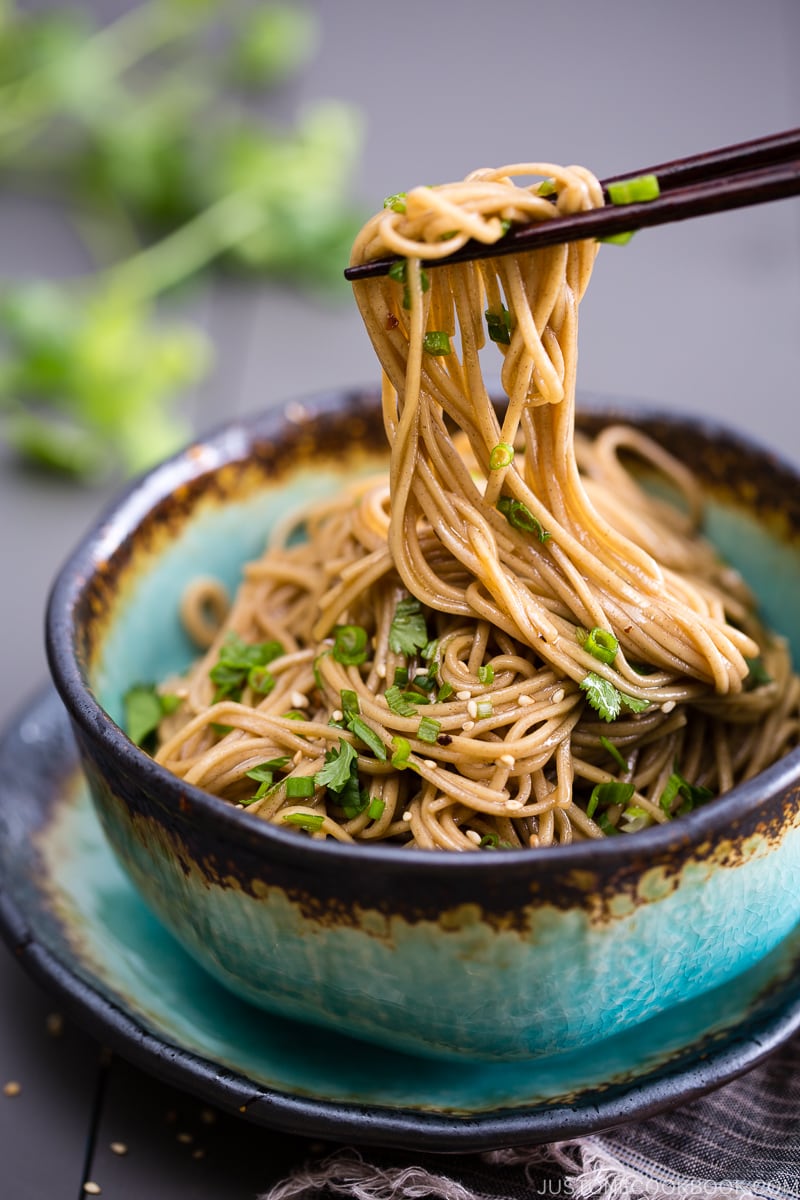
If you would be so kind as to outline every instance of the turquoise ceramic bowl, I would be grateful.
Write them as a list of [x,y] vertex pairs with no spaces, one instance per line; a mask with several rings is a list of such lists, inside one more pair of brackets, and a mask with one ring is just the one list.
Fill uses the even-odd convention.
[[[588,1046],[728,981],[752,966],[786,937],[800,919],[800,755],[796,750],[755,779],[675,823],[597,845],[575,844],[537,855],[526,851],[460,855],[318,842],[264,823],[171,776],[130,743],[119,727],[122,695],[131,684],[185,668],[193,652],[178,624],[178,599],[187,580],[201,570],[235,586],[242,562],[258,554],[271,525],[311,496],[329,493],[354,474],[385,462],[385,441],[375,396],[336,393],[231,426],[198,443],[140,480],[106,513],[63,567],[51,595],[46,626],[51,670],[71,720],[98,813],[116,855],[154,912],[204,968],[234,991],[262,1008],[414,1053],[501,1060],[528,1059]],[[590,430],[612,419],[633,419],[696,470],[709,486],[708,532],[756,590],[768,622],[794,640],[795,661],[800,661],[797,598],[800,593],[800,477],[795,470],[728,432],[691,419],[608,407],[587,409],[581,421]]]

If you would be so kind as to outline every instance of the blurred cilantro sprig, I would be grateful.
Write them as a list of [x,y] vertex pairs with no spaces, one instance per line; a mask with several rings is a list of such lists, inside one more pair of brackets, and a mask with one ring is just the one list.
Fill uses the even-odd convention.
[[253,99],[284,83],[315,53],[319,30],[310,12],[295,4],[200,0],[145,0],[109,26],[94,30],[85,13],[59,8],[29,15],[0,0],[0,176],[8,186],[44,189],[61,200],[101,254],[95,273],[69,282],[6,283],[0,287],[0,416],[5,437],[23,459],[82,478],[140,470],[176,447],[189,433],[175,412],[175,399],[208,370],[211,349],[197,329],[163,321],[180,288],[213,264],[313,284],[337,284],[360,218],[349,201],[349,186],[360,149],[360,123],[354,110],[336,102],[320,103],[297,116],[289,128],[269,124]]

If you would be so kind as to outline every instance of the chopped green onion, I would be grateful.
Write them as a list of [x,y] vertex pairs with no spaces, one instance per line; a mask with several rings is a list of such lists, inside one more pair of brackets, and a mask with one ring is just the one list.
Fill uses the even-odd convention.
[[408,684],[409,672],[407,667],[396,667],[394,675],[393,684],[394,686],[401,687]]
[[354,766],[347,784],[340,795],[340,804],[344,815],[347,820],[351,820],[362,814],[369,804],[369,794],[367,790],[360,788],[357,770]]
[[620,835],[620,831],[610,820],[606,812],[601,812],[596,823],[606,836],[615,836]]
[[454,690],[452,685],[448,682],[444,682],[439,689],[437,696],[437,704],[446,701],[452,695]]
[[500,313],[496,313],[489,310],[484,311],[489,339],[496,343],[506,345],[510,344],[513,325],[511,315],[507,309],[503,306]]
[[[429,693],[437,687],[437,678],[429,672],[422,672],[414,675],[412,682],[413,687]],[[422,696],[418,699],[422,700]]]
[[478,669],[477,676],[480,683],[486,686],[491,685],[494,681],[494,666],[490,663],[481,665]]
[[525,504],[511,497],[501,496],[497,502],[497,509],[504,515],[511,526],[521,532],[535,534],[542,543],[552,536],[545,529]]
[[367,659],[367,647],[368,635],[366,629],[358,625],[341,625],[335,627],[334,634],[333,659],[343,665],[361,665]]
[[426,333],[423,340],[423,350],[427,353],[433,356],[446,356],[452,353],[449,334],[445,331],[434,330]]
[[393,753],[391,759],[391,764],[395,769],[402,770],[413,765],[410,760],[411,749],[409,741],[405,738],[397,736],[393,740]]
[[313,674],[316,686],[320,691],[324,691],[324,682],[319,667],[320,660],[326,656],[331,651],[324,650],[314,658],[312,666]]
[[601,744],[623,772],[627,771],[628,765],[616,745],[605,736],[601,735],[599,740]]
[[587,816],[591,818],[598,808],[604,809],[612,805],[626,805],[634,794],[635,790],[634,783],[615,782],[597,783],[591,793],[586,810]]
[[250,669],[247,676],[247,684],[254,691],[265,695],[272,691],[276,684],[276,679],[266,667],[262,666],[255,666]]
[[439,648],[439,640],[435,638],[427,643],[422,649],[421,653],[424,660],[429,663],[433,659],[437,657]]
[[485,699],[477,701],[476,706],[476,715],[477,719],[485,719],[490,718],[493,714],[493,705],[491,700]]
[[260,786],[250,799],[242,802],[245,804],[249,804],[262,798],[273,785],[275,771],[283,768],[292,760],[287,756],[283,756],[262,763],[246,772],[246,776],[258,782]]
[[285,782],[286,798],[291,799],[308,798],[314,795],[315,787],[314,778],[310,776],[289,776]]
[[554,180],[550,178],[544,180],[537,186],[537,195],[547,197],[556,193],[556,184]]
[[498,847],[499,843],[499,835],[494,832],[484,834],[479,843],[479,848],[494,849]]
[[634,231],[626,231],[615,234],[611,234],[597,238],[596,240],[603,243],[621,245],[627,245],[632,239],[634,235]]
[[291,709],[280,715],[285,719],[296,721],[304,721],[307,719],[305,713],[295,709]]
[[406,214],[406,202],[407,192],[400,192],[386,197],[383,202],[383,208],[391,210],[399,214]]
[[324,814],[288,813],[282,816],[282,820],[286,823],[293,825],[311,832],[317,832],[322,828],[325,819]]
[[623,205],[654,200],[660,195],[660,188],[658,179],[655,174],[646,174],[627,179],[609,183],[606,188],[610,202],[615,205]]
[[514,447],[507,443],[501,442],[492,448],[489,458],[489,466],[491,470],[498,470],[509,466],[514,458]]
[[367,810],[367,813],[370,819],[377,821],[382,817],[385,810],[385,801],[377,796],[371,801]]
[[363,720],[360,716],[352,715],[348,717],[347,725],[350,731],[371,750],[375,757],[380,760],[385,760],[387,756],[386,748],[379,737]]
[[772,682],[772,678],[768,673],[761,657],[760,656],[753,658],[745,658],[748,668],[748,674],[745,678],[744,683],[745,690],[749,691]]
[[583,642],[583,648],[596,659],[607,664],[613,663],[619,648],[619,641],[612,632],[595,626],[586,636]]
[[356,715],[360,712],[360,706],[358,696],[356,692],[350,689],[342,689],[340,692],[340,702],[342,711],[345,716]]
[[403,691],[398,687],[393,685],[385,691],[385,697],[390,710],[397,715],[407,717],[416,715],[418,703],[427,703],[427,698],[411,692]]
[[246,776],[257,781],[263,781],[269,778],[270,782],[273,774],[275,770],[279,770],[286,766],[291,761],[289,756],[283,756],[266,761],[247,771]]
[[441,722],[426,716],[421,719],[417,731],[417,737],[424,742],[433,744],[437,741],[441,728]]
[[[405,309],[410,309],[410,291],[407,285],[407,260],[401,259],[392,264],[388,271],[388,275],[393,281],[405,284],[402,303]],[[430,281],[427,272],[421,269],[419,273],[420,286],[423,293],[428,291],[430,286]]]
[[640,805],[631,805],[624,810],[622,814],[623,818],[630,820],[645,818],[649,818],[651,814]]

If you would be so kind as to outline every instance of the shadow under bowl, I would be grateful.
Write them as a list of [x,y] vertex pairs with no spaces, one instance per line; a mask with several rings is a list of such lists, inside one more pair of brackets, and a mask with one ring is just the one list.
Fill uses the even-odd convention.
[[[387,453],[378,400],[371,392],[331,393],[230,426],[186,449],[139,480],[107,511],[60,570],[46,614],[48,652],[53,678],[68,711],[97,810],[113,850],[150,907],[200,964],[233,991],[265,1009],[413,1053],[497,1060],[529,1059],[587,1046],[737,977],[787,937],[800,916],[800,749],[684,819],[623,838],[531,851],[465,854],[319,842],[264,822],[172,776],[129,741],[121,728],[123,695],[131,685],[183,671],[195,655],[177,616],[182,589],[198,573],[214,575],[234,591],[244,562],[259,555],[270,528],[308,501],[330,495],[355,475],[385,468]],[[794,642],[794,662],[800,661],[797,598],[800,593],[800,473],[726,429],[693,418],[608,403],[580,408],[579,425],[590,433],[617,419],[632,421],[684,461],[707,486],[707,534],[753,587],[768,624]]]

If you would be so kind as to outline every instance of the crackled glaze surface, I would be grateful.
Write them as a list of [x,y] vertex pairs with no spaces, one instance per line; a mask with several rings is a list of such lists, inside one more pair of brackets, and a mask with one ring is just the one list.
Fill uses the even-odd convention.
[[[220,443],[205,445],[159,472],[122,504],[67,568],[51,607],[51,648],[55,674],[72,714],[98,810],[119,859],[165,925],[220,982],[271,1011],[325,1025],[395,1047],[434,1055],[524,1059],[587,1047],[746,972],[788,935],[800,917],[800,839],[797,752],[733,794],[666,829],[648,830],[620,845],[563,847],[534,859],[525,852],[461,856],[318,844],[263,824],[171,779],[127,743],[81,685],[80,666],[104,710],[116,719],[126,686],[185,666],[189,651],[176,626],[177,599],[185,582],[200,569],[233,581],[239,563],[258,551],[269,526],[309,496],[335,490],[338,479],[375,467],[382,439],[373,409],[361,398],[350,420],[346,400],[327,399],[298,430],[274,415]],[[794,599],[800,586],[799,519],[782,497],[799,493],[792,472],[722,434],[675,419],[654,421],[662,441],[691,445],[697,467],[712,484],[708,526],[727,556],[749,578],[774,626],[795,638]],[[72,614],[77,617],[78,664],[68,662]]]

